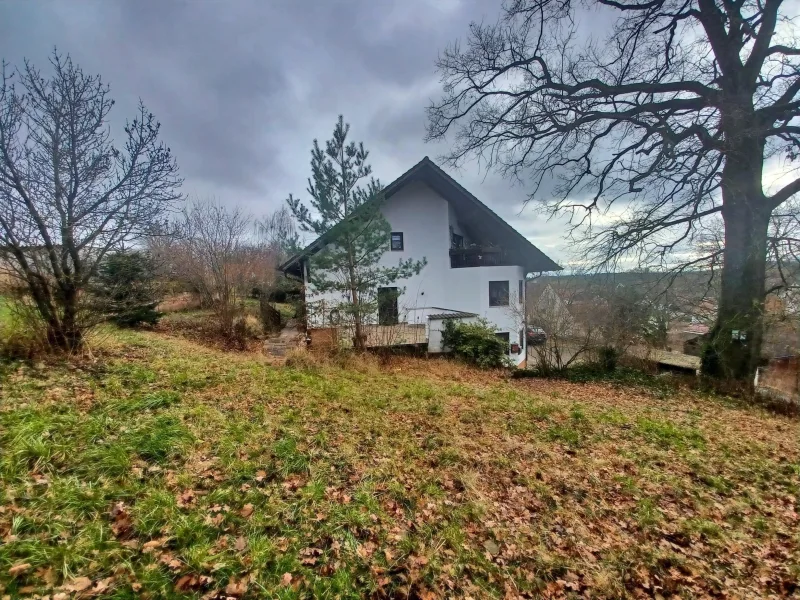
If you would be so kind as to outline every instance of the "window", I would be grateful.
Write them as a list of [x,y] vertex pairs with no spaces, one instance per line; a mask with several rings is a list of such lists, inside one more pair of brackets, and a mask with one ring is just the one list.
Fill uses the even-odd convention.
[[489,307],[502,306],[509,306],[509,281],[489,281]]
[[402,232],[391,232],[391,251],[404,251],[404,240]]
[[507,332],[498,332],[494,335],[501,340],[507,345],[509,344],[510,340],[510,334]]
[[524,302],[524,280],[519,280],[518,302],[521,304],[525,303]]
[[460,249],[464,247],[464,240],[462,235],[453,233],[452,236],[452,248]]

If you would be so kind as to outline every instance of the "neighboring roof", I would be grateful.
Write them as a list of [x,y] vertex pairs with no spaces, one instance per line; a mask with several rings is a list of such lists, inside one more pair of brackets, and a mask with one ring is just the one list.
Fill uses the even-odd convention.
[[430,320],[437,320],[454,318],[455,319],[475,317],[479,315],[475,313],[460,311],[453,311],[428,315],[427,318]]
[[[471,229],[482,234],[470,236],[476,239],[482,237],[502,237],[502,246],[518,255],[527,272],[541,272],[562,270],[560,266],[554,262],[523,236],[451,177],[426,156],[419,162],[383,189],[383,199],[387,200],[405,186],[416,181],[421,181],[430,187],[455,206],[458,212],[466,216],[467,223],[460,223],[467,229]],[[327,241],[335,237],[336,226],[279,266],[279,270],[286,272],[299,269],[299,265],[303,259],[316,253],[326,245]]]
[[704,335],[708,334],[710,330],[709,326],[704,324],[699,323],[695,323],[689,325],[683,329],[684,333],[700,335]]

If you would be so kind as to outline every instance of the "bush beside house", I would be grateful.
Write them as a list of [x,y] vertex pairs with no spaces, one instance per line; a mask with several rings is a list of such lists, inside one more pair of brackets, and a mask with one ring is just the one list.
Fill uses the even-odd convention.
[[495,329],[489,322],[484,319],[471,323],[460,322],[453,319],[445,319],[444,324],[444,329],[442,333],[442,343],[443,349],[449,349],[455,355],[470,363],[483,368],[495,368],[509,366],[508,351],[508,343],[495,335]]

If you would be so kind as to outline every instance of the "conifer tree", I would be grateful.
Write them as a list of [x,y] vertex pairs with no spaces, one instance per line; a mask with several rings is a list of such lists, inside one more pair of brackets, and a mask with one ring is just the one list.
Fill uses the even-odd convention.
[[316,293],[334,292],[342,297],[341,303],[333,308],[354,327],[353,345],[361,351],[365,344],[364,326],[377,311],[377,289],[418,273],[425,264],[425,260],[401,259],[396,266],[379,265],[382,256],[389,249],[391,229],[380,210],[384,199],[381,183],[371,176],[372,168],[367,164],[368,152],[361,143],[348,142],[349,127],[340,115],[332,136],[325,144],[324,150],[315,139],[311,153],[312,176],[308,181],[309,207],[290,194],[287,202],[302,230],[324,237],[327,245],[311,259],[311,283]]
[[143,323],[154,325],[162,315],[155,309],[163,295],[157,281],[155,264],[151,257],[140,251],[120,251],[108,255],[100,264],[97,274],[89,289],[93,299],[92,307],[98,314],[107,315],[110,320],[123,327],[134,327]]

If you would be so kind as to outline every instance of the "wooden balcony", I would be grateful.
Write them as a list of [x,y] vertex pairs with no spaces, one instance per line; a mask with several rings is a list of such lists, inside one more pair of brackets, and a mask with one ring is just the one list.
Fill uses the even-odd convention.
[[451,268],[481,267],[492,266],[510,266],[511,263],[503,248],[496,246],[469,246],[471,247],[450,249],[450,258]]

